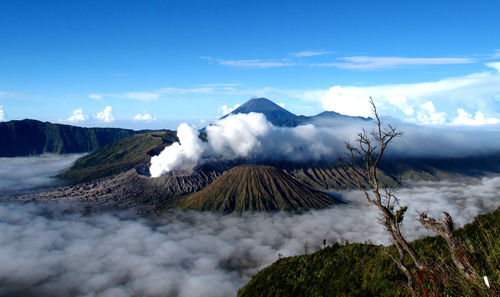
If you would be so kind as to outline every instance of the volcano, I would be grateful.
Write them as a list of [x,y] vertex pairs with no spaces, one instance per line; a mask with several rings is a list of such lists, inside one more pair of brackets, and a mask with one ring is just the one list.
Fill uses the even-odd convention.
[[270,100],[266,98],[253,98],[248,101],[227,115],[221,118],[222,119],[230,115],[239,114],[247,114],[252,112],[264,114],[268,120],[276,126],[280,126],[284,123],[288,121],[297,117],[296,115],[283,108]]
[[222,213],[242,213],[248,211],[269,211],[303,212],[307,210],[324,208],[336,203],[336,199],[325,193],[306,186],[288,174],[271,166],[253,165],[241,165],[232,168],[202,190],[190,195],[176,200],[173,204],[177,207],[188,210],[211,211]]

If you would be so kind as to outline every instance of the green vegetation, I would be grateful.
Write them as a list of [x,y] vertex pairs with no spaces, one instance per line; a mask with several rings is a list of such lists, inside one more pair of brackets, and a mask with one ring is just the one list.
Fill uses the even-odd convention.
[[2,139],[2,144],[0,147],[0,157],[9,157],[35,155],[46,153],[62,154],[87,152],[92,151],[136,133],[135,131],[126,129],[110,128],[87,128],[65,125],[55,124],[33,120],[26,120],[18,121],[14,121],[4,122],[0,123],[0,139]]
[[221,213],[242,213],[246,211],[280,211],[301,212],[308,209],[326,207],[336,202],[334,198],[322,192],[313,189],[303,184],[287,174],[271,166],[247,165],[241,165],[233,168],[202,190],[189,196],[178,199],[173,204],[179,208],[204,211],[213,211]]
[[59,175],[73,183],[79,183],[113,175],[136,167],[148,163],[150,160],[151,156],[158,154],[162,151],[164,147],[177,140],[174,132],[170,131],[160,131],[141,134],[133,135],[108,145],[92,153],[77,160],[73,166],[67,171]]
[[[389,255],[396,256],[396,249],[392,246],[386,247],[367,244],[347,244],[335,244],[312,254],[280,259],[260,272],[243,288],[239,292],[238,297],[255,296],[375,296],[410,296],[409,291],[405,289],[406,279]],[[477,216],[474,222],[455,231],[456,236],[460,237],[465,244],[465,249],[480,276],[488,275],[491,288],[487,289],[481,279],[474,283],[467,282],[456,269],[451,261],[446,242],[440,237],[428,237],[410,243],[421,259],[423,259],[430,269],[429,273],[417,289],[418,295],[423,296],[431,291],[435,292],[437,296],[498,296],[500,289],[500,207],[491,214]],[[407,265],[411,266],[411,260],[407,258]]]

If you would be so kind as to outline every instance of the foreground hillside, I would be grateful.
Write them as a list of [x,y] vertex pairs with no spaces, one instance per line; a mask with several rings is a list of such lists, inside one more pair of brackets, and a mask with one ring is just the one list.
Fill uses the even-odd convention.
[[27,119],[18,121],[0,122],[0,139],[2,139],[2,144],[0,147],[0,157],[9,157],[35,155],[46,153],[64,154],[88,152],[92,151],[136,133],[135,131],[127,129],[111,128],[86,128],[67,125],[56,124]]
[[[312,254],[280,259],[260,272],[244,287],[239,292],[238,297],[258,296],[410,296],[409,292],[404,288],[405,278],[388,255],[397,253],[393,247],[376,246],[369,244],[352,244],[346,243],[345,245],[335,244]],[[466,249],[470,254],[474,265],[481,276],[488,275],[491,287],[489,291],[481,282],[473,286],[461,279],[452,264],[447,247],[443,239],[439,237],[428,237],[411,243],[419,255],[432,267],[441,267],[437,272],[437,277],[446,284],[438,288],[439,296],[498,296],[500,289],[500,207],[492,213],[479,216],[471,223],[456,231],[457,235],[464,239],[466,243]]]

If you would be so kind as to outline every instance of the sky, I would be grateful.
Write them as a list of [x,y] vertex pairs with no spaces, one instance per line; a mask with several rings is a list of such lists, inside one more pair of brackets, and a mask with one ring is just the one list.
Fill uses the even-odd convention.
[[201,127],[253,97],[267,97],[295,114],[313,115],[328,109],[349,115],[369,116],[368,97],[372,96],[381,114],[419,125],[500,127],[500,1],[177,1],[42,1],[2,0],[0,4],[0,121],[29,118],[81,126],[176,129],[178,124],[184,121]]

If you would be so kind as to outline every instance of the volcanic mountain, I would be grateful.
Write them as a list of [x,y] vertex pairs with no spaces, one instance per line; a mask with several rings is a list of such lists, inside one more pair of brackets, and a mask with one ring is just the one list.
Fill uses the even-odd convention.
[[327,125],[327,126],[332,124],[331,120],[350,121],[356,120],[357,121],[364,121],[371,120],[370,118],[346,116],[332,111],[326,111],[313,116],[296,115],[292,113],[268,99],[266,98],[253,98],[248,101],[230,113],[221,118],[222,119],[230,115],[238,114],[242,113],[247,114],[252,112],[264,114],[266,117],[273,125],[283,127],[293,127],[313,123],[318,126]]
[[266,98],[253,98],[248,101],[233,111],[229,114],[221,118],[224,118],[231,114],[241,114],[239,113],[247,114],[252,112],[265,114],[267,120],[277,126],[281,126],[281,124],[297,116]]
[[271,166],[253,165],[241,165],[232,168],[202,190],[190,195],[176,200],[172,205],[184,209],[207,211],[213,211],[221,213],[242,213],[248,211],[277,211],[300,212],[310,209],[325,208],[337,202],[334,198],[327,194],[309,187],[303,184],[291,176]]

